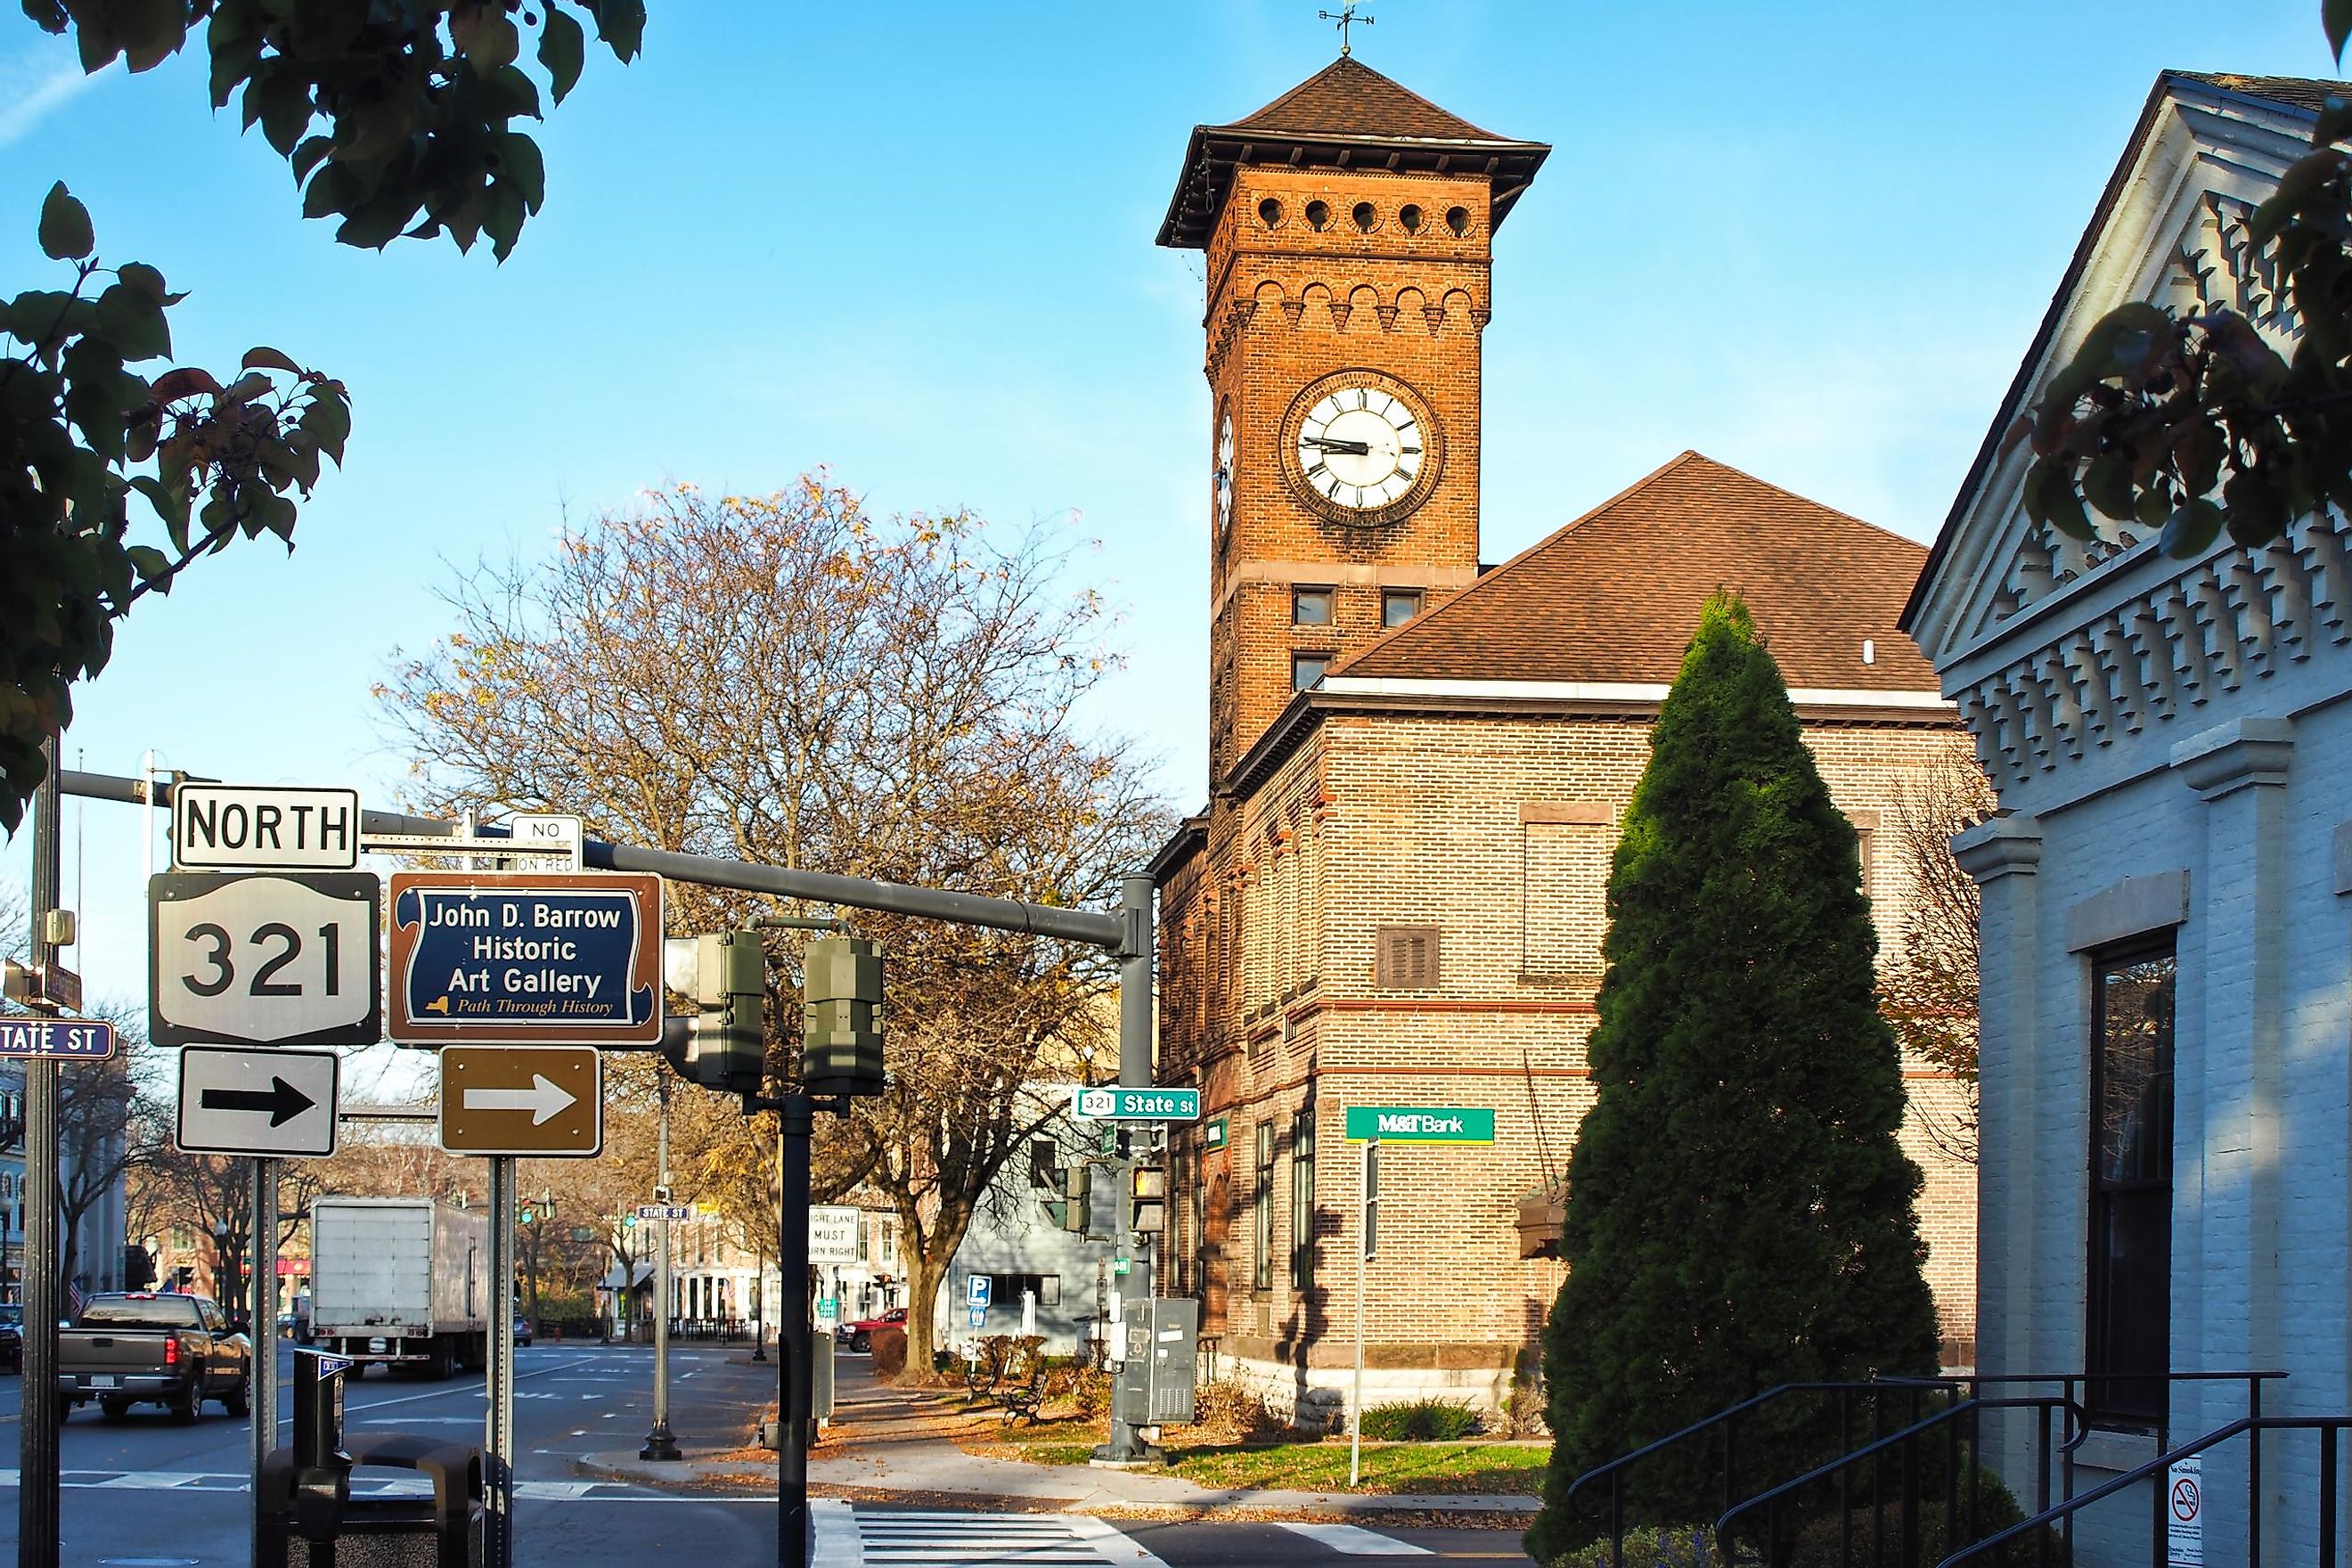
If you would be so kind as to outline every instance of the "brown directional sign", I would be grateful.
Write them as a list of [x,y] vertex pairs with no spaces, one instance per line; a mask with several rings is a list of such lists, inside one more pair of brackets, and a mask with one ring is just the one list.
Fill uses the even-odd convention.
[[593,1046],[453,1047],[440,1051],[440,1144],[448,1152],[474,1155],[516,1155],[534,1157],[589,1157],[600,1152],[602,1141],[601,1056]]

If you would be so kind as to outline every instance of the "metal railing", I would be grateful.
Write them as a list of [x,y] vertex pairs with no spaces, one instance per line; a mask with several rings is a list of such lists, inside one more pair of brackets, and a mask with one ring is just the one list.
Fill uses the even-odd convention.
[[[1804,1518],[1806,1491],[1835,1479],[1839,1529],[1837,1563],[1855,1563],[1855,1471],[1866,1468],[1868,1553],[1859,1561],[1874,1565],[1916,1563],[1929,1519],[1925,1492],[1931,1479],[1940,1479],[1942,1542],[1976,1539],[1980,1520],[1979,1445],[1981,1417],[1985,1411],[2030,1410],[2039,1415],[2035,1465],[2036,1508],[2049,1506],[2054,1464],[2080,1442],[2084,1431],[2081,1408],[2069,1394],[1967,1398],[1872,1440],[1727,1510],[1714,1526],[1717,1550],[1723,1563],[1786,1563],[1794,1537],[1784,1539],[1783,1525],[1792,1516]],[[1752,1529],[1759,1513],[1763,1531],[1761,1555],[1740,1552],[1738,1534],[1743,1526]],[[2063,1442],[2052,1443],[2053,1415],[2063,1419]],[[1889,1554],[1889,1512],[1897,1537]]]
[[2313,1431],[2319,1433],[2318,1492],[2315,1507],[2315,1563],[2326,1568],[2337,1562],[2342,1536],[2339,1481],[2341,1435],[2352,1429],[2352,1415],[2316,1416],[2265,1416],[2252,1414],[2172,1448],[2160,1445],[2158,1456],[2091,1489],[2043,1509],[2032,1517],[1943,1557],[1936,1568],[1949,1568],[2005,1548],[2012,1542],[2037,1531],[2045,1542],[2052,1525],[2061,1527],[2071,1548],[2074,1517],[2086,1508],[2144,1481],[2153,1481],[2150,1553],[2153,1568],[2164,1568],[2168,1559],[2168,1479],[2172,1465],[2243,1436],[2250,1436],[2247,1471],[2246,1562],[2250,1568],[2268,1562],[2263,1555],[2263,1436],[2270,1432]]

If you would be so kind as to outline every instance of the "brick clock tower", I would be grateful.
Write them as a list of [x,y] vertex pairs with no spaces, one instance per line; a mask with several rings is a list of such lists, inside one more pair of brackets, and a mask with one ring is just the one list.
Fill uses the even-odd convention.
[[1473,583],[1478,572],[1481,331],[1490,313],[1491,237],[1549,152],[1543,144],[1498,139],[1347,57],[1236,124],[1197,127],[1158,243],[1206,252],[1206,372],[1213,395],[1208,442],[1211,521],[1212,796],[1225,795],[1233,769],[1298,691],[1314,686],[1326,668]]

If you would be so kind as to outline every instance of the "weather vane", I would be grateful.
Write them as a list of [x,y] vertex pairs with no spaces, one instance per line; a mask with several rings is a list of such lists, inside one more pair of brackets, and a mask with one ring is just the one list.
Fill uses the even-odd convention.
[[1340,56],[1347,58],[1351,53],[1349,34],[1350,26],[1359,23],[1369,27],[1376,19],[1370,15],[1360,16],[1356,15],[1359,0],[1346,0],[1340,11],[1318,10],[1318,18],[1336,23],[1341,37]]

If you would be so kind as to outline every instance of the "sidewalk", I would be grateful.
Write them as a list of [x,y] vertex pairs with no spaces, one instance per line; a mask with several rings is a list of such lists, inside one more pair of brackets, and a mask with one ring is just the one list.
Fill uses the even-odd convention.
[[[993,1429],[994,1418],[924,1408],[930,1401],[864,1380],[845,1381],[827,1441],[810,1458],[809,1477],[813,1494],[889,1499],[999,1511],[1145,1511],[1266,1519],[1436,1515],[1456,1523],[1514,1524],[1535,1510],[1535,1498],[1513,1495],[1411,1493],[1370,1494],[1255,1489],[1213,1489],[1165,1473],[1044,1465],[965,1454],[948,1432],[967,1422],[976,1433]],[[694,1452],[675,1465],[644,1461],[632,1450],[588,1453],[575,1462],[580,1472],[661,1487],[724,1485],[772,1489],[778,1478],[776,1461]]]

